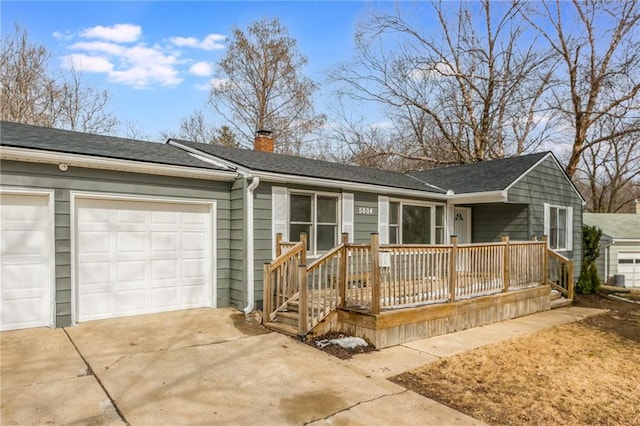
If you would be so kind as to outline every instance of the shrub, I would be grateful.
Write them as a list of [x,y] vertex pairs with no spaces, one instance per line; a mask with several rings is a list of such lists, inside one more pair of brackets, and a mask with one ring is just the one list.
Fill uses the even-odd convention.
[[599,255],[599,245],[602,234],[602,230],[594,226],[589,226],[585,225],[583,228],[583,240],[582,244],[583,252],[583,259],[582,270],[577,282],[576,287],[577,292],[581,294],[590,294],[596,292],[600,284],[598,276],[597,269],[595,262]]

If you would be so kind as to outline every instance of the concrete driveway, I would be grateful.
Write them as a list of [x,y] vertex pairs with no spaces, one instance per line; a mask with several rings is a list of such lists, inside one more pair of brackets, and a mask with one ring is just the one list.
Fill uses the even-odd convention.
[[483,424],[478,421],[416,394],[379,377],[283,335],[247,329],[241,326],[241,314],[231,309],[198,309],[90,322],[65,329],[32,329],[1,333],[0,371],[2,394],[2,424],[150,425],[167,424],[363,424]]

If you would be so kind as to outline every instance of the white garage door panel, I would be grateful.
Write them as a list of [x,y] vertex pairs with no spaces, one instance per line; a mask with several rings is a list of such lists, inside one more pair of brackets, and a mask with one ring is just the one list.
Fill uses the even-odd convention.
[[76,199],[78,302],[78,320],[81,321],[197,307],[212,306],[212,291],[211,272],[212,211],[209,205],[120,200]]
[[640,252],[619,252],[618,257],[618,273],[625,275],[625,287],[640,287]]
[[51,219],[48,195],[16,194],[2,193],[0,197],[0,287],[2,292],[0,307],[0,330],[7,330],[50,325],[52,320],[52,283],[50,263],[52,259],[51,250]]

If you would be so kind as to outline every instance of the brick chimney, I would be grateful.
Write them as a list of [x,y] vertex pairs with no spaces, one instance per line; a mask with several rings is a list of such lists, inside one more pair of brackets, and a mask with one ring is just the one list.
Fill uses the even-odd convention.
[[272,136],[272,132],[267,130],[258,130],[255,135],[254,144],[254,150],[258,151],[269,152],[274,152],[274,142]]

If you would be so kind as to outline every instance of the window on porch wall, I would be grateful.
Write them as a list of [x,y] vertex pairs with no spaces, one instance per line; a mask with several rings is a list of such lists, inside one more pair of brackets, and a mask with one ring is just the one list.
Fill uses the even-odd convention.
[[301,233],[307,233],[308,237],[307,242],[307,251],[314,253],[328,250],[337,245],[338,215],[337,213],[338,201],[337,197],[325,196],[314,194],[291,194],[290,199],[290,212],[289,235],[292,241],[299,241]]
[[[432,244],[432,232],[434,235],[433,242],[440,244],[444,244],[444,217],[445,207],[440,205],[432,206],[425,206],[405,204],[398,202],[389,202],[389,244]],[[435,207],[435,223],[432,225],[432,212]]]

